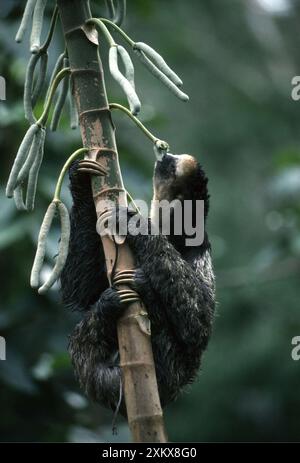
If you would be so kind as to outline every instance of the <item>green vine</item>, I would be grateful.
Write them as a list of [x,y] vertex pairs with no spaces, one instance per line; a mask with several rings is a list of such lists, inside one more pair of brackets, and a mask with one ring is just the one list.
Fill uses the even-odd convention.
[[69,68],[65,68],[58,72],[52,83],[48,97],[42,114],[38,120],[37,125],[44,127],[47,122],[53,98],[56,90],[60,82],[65,76],[71,72],[70,68],[68,67]]
[[114,109],[120,110],[126,114],[142,131],[154,144],[157,144],[157,142],[160,142],[160,149],[167,150],[169,149],[169,145],[167,142],[163,141],[156,137],[143,125],[141,121],[137,118],[125,107],[117,103],[109,103],[109,108],[113,110]]
[[86,21],[86,25],[94,25],[99,27],[103,33],[110,47],[117,46],[112,36],[102,20],[101,20],[97,18],[92,18]]
[[90,151],[86,148],[81,148],[77,150],[67,159],[61,171],[57,182],[53,199],[53,201],[60,201],[60,197],[62,185],[64,178],[65,175],[72,162],[76,159],[81,155]]
[[134,47],[135,43],[119,26],[110,20],[105,18],[99,18],[99,19],[102,23],[107,24],[117,31],[131,47]]

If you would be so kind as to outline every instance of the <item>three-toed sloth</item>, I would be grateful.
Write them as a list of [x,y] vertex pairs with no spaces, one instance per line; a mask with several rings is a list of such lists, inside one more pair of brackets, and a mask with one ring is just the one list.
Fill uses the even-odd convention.
[[[170,209],[170,236],[162,234],[128,234],[126,240],[135,258],[136,268],[134,279],[134,287],[145,304],[151,324],[151,338],[160,398],[163,406],[174,400],[183,387],[194,380],[200,365],[201,356],[207,345],[211,333],[215,303],[214,276],[211,262],[210,245],[206,231],[201,244],[189,246],[184,229],[180,236],[174,232],[174,210]],[[75,371],[81,386],[89,397],[112,409],[116,409],[119,400],[121,376],[116,325],[126,306],[121,300],[117,290],[109,285],[106,273],[104,253],[101,240],[96,230],[96,216],[89,174],[79,173],[76,162],[70,170],[71,191],[73,199],[71,215],[71,238],[68,258],[61,279],[62,298],[65,305],[74,310],[82,312],[83,317],[70,337],[69,350]],[[163,199],[169,201],[175,200],[181,201],[184,218],[185,200],[192,206],[192,222],[197,223],[197,200],[202,200],[204,205],[202,221],[206,221],[209,205],[206,174],[193,156],[167,154],[155,164],[153,180],[155,203]],[[148,225],[153,221],[159,229],[158,208],[152,207]]]

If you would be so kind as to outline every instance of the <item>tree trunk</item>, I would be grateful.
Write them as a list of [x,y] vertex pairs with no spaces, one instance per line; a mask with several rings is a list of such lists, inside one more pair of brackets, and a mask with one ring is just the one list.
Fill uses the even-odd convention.
[[[91,176],[93,195],[98,219],[106,208],[108,200],[126,206],[127,202],[118,160],[114,129],[108,104],[101,61],[98,50],[98,38],[97,31],[93,28],[87,28],[83,25],[91,16],[89,0],[58,0],[59,11],[63,27],[72,75],[73,90],[79,115],[81,133],[84,146],[90,149],[87,159],[97,162],[107,170],[107,176]],[[129,304],[124,315],[118,322],[118,337],[125,398],[129,425],[134,442],[163,442],[167,441],[158,391],[155,368],[151,346],[151,338],[145,327],[145,315],[146,311],[141,301]],[[119,244],[116,272],[134,269],[134,260],[126,243]],[[105,254],[109,281],[111,276],[112,267],[116,257],[116,250],[115,245],[109,237],[101,237]],[[126,285],[119,288],[126,289]]]

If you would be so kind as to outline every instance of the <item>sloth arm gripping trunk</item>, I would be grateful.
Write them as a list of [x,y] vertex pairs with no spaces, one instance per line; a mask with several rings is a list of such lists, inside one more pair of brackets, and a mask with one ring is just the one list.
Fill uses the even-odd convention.
[[[119,202],[122,206],[126,206],[127,202],[118,160],[118,156],[115,138],[115,131],[108,105],[105,87],[103,71],[98,48],[98,35],[94,28],[87,28],[83,25],[91,16],[89,0],[58,0],[59,13],[63,27],[71,69],[73,93],[75,97],[80,123],[83,145],[90,150],[86,159],[96,161],[106,168],[107,176],[91,176],[92,188],[97,215],[98,219],[105,208],[105,201]],[[167,442],[158,390],[150,336],[140,328],[138,321],[141,311],[145,311],[142,301],[130,303],[124,315],[118,322],[118,338],[123,379],[125,399],[129,424],[134,442]],[[126,243],[119,245],[118,254],[117,271],[134,269],[134,259]],[[116,255],[115,244],[107,237],[101,237],[104,249],[109,280]]]

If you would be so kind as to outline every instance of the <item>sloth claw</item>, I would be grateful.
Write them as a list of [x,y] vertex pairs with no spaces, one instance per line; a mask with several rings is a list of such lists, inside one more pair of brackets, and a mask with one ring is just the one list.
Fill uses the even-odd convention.
[[[113,279],[113,284],[120,298],[121,303],[126,304],[124,303],[129,303],[136,302],[140,300],[138,293],[131,287],[134,286],[134,280],[135,270],[123,270],[116,273]],[[117,287],[121,285],[129,285],[129,288],[123,289]]]

